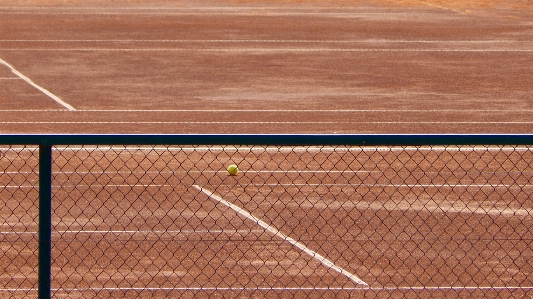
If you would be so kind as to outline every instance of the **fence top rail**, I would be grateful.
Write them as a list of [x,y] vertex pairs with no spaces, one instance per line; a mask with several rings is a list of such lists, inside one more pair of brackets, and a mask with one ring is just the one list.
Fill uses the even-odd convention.
[[445,145],[533,145],[533,134],[0,134],[0,145],[7,145],[134,145],[253,145],[276,146],[301,146],[324,145],[367,146],[420,146]]

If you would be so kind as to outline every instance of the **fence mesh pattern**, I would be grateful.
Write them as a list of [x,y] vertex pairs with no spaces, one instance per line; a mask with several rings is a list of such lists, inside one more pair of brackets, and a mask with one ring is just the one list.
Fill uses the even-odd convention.
[[[332,298],[533,298],[533,151],[523,146],[345,147],[181,146],[57,146],[53,148],[51,293],[53,298],[197,298],[201,297]],[[0,298],[37,298],[38,149],[12,146],[1,150],[0,188]],[[226,169],[231,164],[239,165],[239,173],[231,176]]]
[[12,146],[0,149],[0,289],[0,298],[28,298],[35,297],[37,288],[37,272],[38,260],[37,256],[38,246],[38,215],[39,211],[38,200],[38,169],[39,159],[37,147]]

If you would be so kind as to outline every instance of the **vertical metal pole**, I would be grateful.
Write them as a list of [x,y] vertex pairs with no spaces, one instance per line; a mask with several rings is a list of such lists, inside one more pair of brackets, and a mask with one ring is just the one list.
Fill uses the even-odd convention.
[[52,151],[50,145],[41,144],[39,147],[39,232],[38,269],[38,299],[51,299],[51,231],[52,209]]

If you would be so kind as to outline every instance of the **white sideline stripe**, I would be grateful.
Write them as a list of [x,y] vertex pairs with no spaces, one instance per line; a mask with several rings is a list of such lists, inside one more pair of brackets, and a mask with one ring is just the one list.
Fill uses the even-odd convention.
[[[22,9],[27,10],[100,10],[107,10],[111,9],[116,10],[218,10],[222,9],[231,10],[241,10],[252,9],[256,10],[277,9],[305,10],[320,9],[324,9],[324,7],[320,6],[299,7],[293,6],[206,6],[184,7],[175,7],[153,6],[138,6],[133,7],[131,6],[113,7],[91,6],[76,7],[72,6],[71,7],[65,6],[61,7],[57,6],[30,6],[26,7],[14,6],[1,6],[0,9],[9,9],[18,10]],[[352,6],[350,7],[346,7],[338,8],[334,7],[326,9],[349,9],[353,10],[370,9],[378,10],[379,9],[385,9],[387,8],[364,6]],[[409,6],[403,9],[410,9]]]
[[[308,183],[251,183],[246,185],[247,186],[260,187],[265,186],[269,187],[274,186],[282,186],[286,187],[297,186],[308,186],[312,187],[323,186],[333,186],[344,187],[349,186],[354,188],[361,187],[389,187],[426,188],[507,188],[524,188],[533,187],[533,184],[492,184],[488,183],[482,184],[475,183],[469,184],[382,184],[354,183],[350,184],[346,183],[339,184],[333,183],[322,183],[318,184]],[[74,185],[53,185],[52,188],[62,189],[84,187],[82,188],[97,187],[159,187],[173,187],[173,185],[167,184],[98,184],[89,185],[87,184],[78,184]],[[1,185],[0,189],[38,188],[38,185],[33,186],[29,185]],[[331,173],[331,171],[316,171],[316,173]],[[355,171],[340,172],[343,173],[354,173]],[[227,171],[220,171],[220,173],[224,173]],[[370,171],[361,171],[366,173]],[[227,186],[234,186],[232,185],[224,185]]]
[[[21,7],[17,6],[1,6],[0,9],[21,10],[111,10],[178,10],[176,11],[185,10],[208,10],[206,11],[215,10],[251,10],[255,11],[260,10],[325,10],[323,9],[332,10],[363,10],[367,9],[374,10],[392,10],[389,8],[385,7],[363,6],[323,7],[325,6],[285,6],[206,6],[184,7],[143,6],[135,7],[128,6],[118,7],[112,7],[90,6],[82,7],[36,6]],[[418,11],[419,9],[411,7],[403,7],[402,10],[413,10]]]
[[458,13],[464,15],[468,15],[469,13],[448,7],[438,5],[429,3],[424,3],[424,2],[420,4],[423,4],[430,7],[435,7],[440,9],[452,11],[456,13]]
[[22,78],[0,78],[0,80],[19,80]]
[[[259,183],[255,184],[251,183],[244,186],[252,186],[257,188],[264,186],[270,187],[275,186],[291,187],[292,186],[308,186],[312,187],[323,186],[355,187],[353,188],[362,187],[396,187],[419,188],[427,188],[431,187],[438,188],[507,188],[516,187],[520,188],[533,187],[533,184],[526,184],[522,185],[518,184],[453,184],[373,184],[361,183],[345,184],[327,183],[323,184],[295,183],[277,183],[263,184]],[[229,187],[236,187],[233,185],[223,185]]]
[[107,40],[103,39],[71,39],[73,40],[65,39],[32,40],[16,39],[9,40],[5,39],[0,39],[0,42],[54,42],[52,43],[61,42],[94,42],[98,43],[103,42],[132,43],[189,43],[238,43],[242,42],[253,43],[373,43],[429,43],[427,44],[436,43],[533,43],[533,41],[517,40],[404,40],[382,39],[352,40],[304,40],[272,39],[163,39],[159,40],[151,39],[111,39]]
[[[252,288],[240,287],[165,287],[158,288],[150,287],[104,287],[82,288],[50,288],[54,293],[63,292],[79,292],[118,291],[122,292],[131,291],[141,292],[146,291],[285,291],[365,291],[369,290],[378,291],[445,291],[472,291],[481,290],[485,291],[492,290],[498,291],[519,290],[533,290],[533,286],[431,286],[399,287],[362,287],[358,288],[350,287],[331,287],[256,287]],[[0,292],[37,292],[37,288],[2,288]]]
[[[79,109],[75,112],[152,112],[156,113],[167,112],[196,112],[209,113],[232,112],[246,112],[269,113],[275,112],[290,113],[313,113],[317,112],[332,113],[374,112],[421,112],[425,113],[430,112],[469,113],[495,112],[502,113],[533,113],[533,109],[480,109],[476,110],[468,109],[387,109],[307,109],[303,110],[289,109],[111,109],[107,110],[103,109],[87,109],[81,110]],[[5,112],[66,112],[65,110],[51,109],[0,109],[0,113]],[[429,92],[420,94],[435,95],[450,95],[454,96],[458,94],[452,94],[434,93]],[[369,93],[365,95],[383,95],[383,93]]]
[[11,69],[11,71],[21,79],[25,81],[29,84],[45,94],[51,98],[55,101],[69,110],[74,111],[75,109],[70,105],[65,102],[47,90],[34,83],[32,80],[25,76],[10,65],[6,62],[4,60],[0,59],[0,63],[6,66]]
[[0,124],[197,124],[201,125],[206,124],[288,124],[292,125],[297,124],[412,124],[416,125],[423,124],[533,124],[533,121],[277,121],[279,122],[273,121],[1,121]]
[[[53,185],[52,188],[63,189],[67,189],[81,187],[85,188],[94,187],[145,187],[143,188],[152,187],[173,187],[173,185],[167,184],[107,184],[109,185],[103,184],[95,184],[91,185],[85,184],[78,184],[74,185]],[[11,185],[1,185],[0,189],[23,188],[34,188],[38,189],[39,185],[31,186],[33,185],[23,185],[19,186]],[[77,172],[72,173],[82,174],[83,173]]]
[[256,223],[267,231],[288,242],[313,258],[317,260],[322,264],[327,267],[345,276],[357,284],[367,286],[369,285],[363,281],[358,277],[344,269],[334,264],[333,262],[307,247],[303,244],[282,233],[277,229],[261,220],[238,206],[227,201],[210,191],[197,185],[193,185],[193,187],[204,193],[210,198],[214,199],[232,209],[243,216]]
[[[52,235],[63,234],[207,234],[211,233],[216,234],[241,234],[256,233],[260,233],[265,232],[262,230],[166,230],[146,231],[124,230],[110,230],[106,231],[100,230],[72,230],[64,231],[52,230]],[[34,235],[38,234],[38,231],[25,231],[21,232],[13,231],[0,231],[0,235],[7,235],[11,234],[20,235]]]
[[[390,173],[406,173],[404,172],[369,170],[354,170],[348,169],[343,171],[337,170],[279,170],[275,171],[267,170],[241,170],[241,173],[254,173],[258,174],[265,173],[269,173],[292,174],[290,173],[303,174],[310,173],[315,174],[320,173],[343,174],[360,174],[381,173],[385,174]],[[203,173],[218,173],[227,175],[227,170],[221,170],[217,171],[209,170],[189,170],[167,171],[127,171],[105,172],[99,170],[95,171],[53,171],[53,175],[62,174],[101,174],[105,173],[110,174],[142,174],[161,174],[192,173],[196,174]],[[505,175],[518,174],[522,175],[529,174],[533,174],[533,172],[519,171],[513,171],[509,172],[503,171],[496,172],[492,171],[462,171],[458,172],[446,171],[439,172],[431,171],[412,171],[411,174],[423,173],[426,174],[453,174],[457,175],[462,174],[507,174]],[[23,171],[19,172],[7,171],[0,171],[0,174],[22,175],[33,174],[37,176],[38,172],[31,172]],[[526,184],[524,185],[508,185],[511,186],[517,186],[528,187],[533,185]],[[155,185],[142,185],[146,187],[153,186]],[[465,184],[465,186],[473,187],[474,186]],[[5,187],[14,188],[13,186],[3,186]],[[499,188],[505,185],[499,184]],[[459,185],[452,185],[458,187],[462,187]],[[55,185],[52,187],[60,187]],[[344,185],[342,184],[334,184],[337,185]],[[27,188],[32,187],[28,185]]]
[[349,17],[383,15],[411,15],[434,14],[441,14],[440,12],[436,11],[390,12],[332,12],[328,11],[316,12],[288,11],[284,12],[276,11],[257,11],[252,10],[248,11],[192,11],[153,11],[149,12],[135,11],[91,11],[87,10],[81,11],[0,11],[0,14],[15,15],[155,15],[180,15],[178,16],[187,15],[195,16],[198,15],[231,15],[257,17],[284,16],[320,16],[329,17],[333,16],[342,17]]
[[215,48],[209,49],[187,48],[5,48],[0,50],[1,51],[97,51],[120,52],[164,52],[168,51],[175,52],[267,52],[265,53],[271,52],[275,53],[284,52],[488,52],[486,53],[495,52],[533,52],[533,49],[394,49],[396,48],[380,49],[350,48]]

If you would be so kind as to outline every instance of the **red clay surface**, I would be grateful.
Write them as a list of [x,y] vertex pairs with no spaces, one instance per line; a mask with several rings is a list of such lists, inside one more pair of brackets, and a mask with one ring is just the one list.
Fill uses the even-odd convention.
[[[63,298],[204,297],[218,295],[228,297],[264,296],[333,298],[355,296],[382,298],[526,298],[533,295],[532,266],[533,188],[530,150],[493,148],[473,151],[469,148],[384,150],[352,148],[294,150],[290,148],[209,148],[114,148],[55,148],[54,163],[53,237],[53,297]],[[5,170],[0,182],[7,187],[0,190],[2,200],[0,245],[4,253],[0,257],[4,268],[0,275],[6,293],[17,298],[36,283],[36,208],[35,169],[37,162],[35,149],[8,149],[0,166]],[[368,286],[357,284],[282,238],[220,202],[217,196],[241,208],[366,282]],[[229,176],[223,168],[231,163],[238,163],[242,171],[236,176]]]
[[[87,147],[55,150],[53,284],[55,298],[263,297],[474,298],[528,298],[532,296],[532,185],[530,150],[392,150],[319,151],[263,150],[127,150]],[[0,12],[0,133],[530,133],[533,127],[533,29],[531,1],[431,1],[427,0],[331,1],[150,1],[2,1]],[[0,282],[11,298],[35,297],[36,272],[36,150],[2,149],[1,226]],[[364,288],[224,205],[197,188],[203,188],[253,214],[368,283]],[[243,170],[238,177],[229,177],[223,169],[233,161]]]
[[38,85],[77,110],[71,112],[12,72],[6,65],[0,64],[0,132],[7,133],[385,133],[530,133],[532,129],[533,27],[531,1],[400,1],[384,0],[375,2],[351,1],[236,1],[230,2],[216,1],[197,3],[184,1],[4,1],[0,7],[0,58]]

